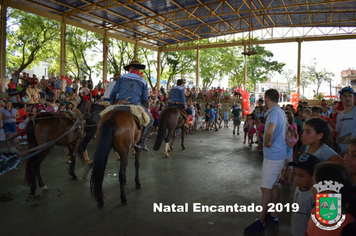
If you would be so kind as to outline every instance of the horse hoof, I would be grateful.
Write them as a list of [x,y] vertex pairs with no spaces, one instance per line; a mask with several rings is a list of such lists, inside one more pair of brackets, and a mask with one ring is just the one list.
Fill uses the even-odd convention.
[[164,153],[164,155],[167,159],[169,156],[169,154],[168,153]]
[[169,149],[169,151],[173,151],[173,147],[171,146]]
[[136,154],[136,152],[134,148],[131,148],[131,154],[134,155]]
[[87,160],[85,161],[88,166],[91,166],[93,162],[91,161],[93,160]]
[[72,179],[75,180],[77,180],[77,176],[76,175],[72,175]]
[[36,195],[30,194],[29,193],[27,200],[30,201],[34,200],[35,196]]
[[105,206],[104,202],[100,202],[102,203],[98,203],[98,208],[101,209],[105,207]]
[[120,160],[120,156],[119,155],[116,151],[115,154],[115,158],[118,160]]
[[183,145],[182,144],[182,149],[185,150],[185,146]]
[[122,199],[124,200],[121,200],[122,205],[127,205],[128,201],[127,203],[127,199]]
[[69,160],[66,161],[67,164],[71,164],[71,161]]
[[136,185],[136,189],[142,189],[142,185],[140,184],[138,185]]
[[44,186],[42,187],[41,188],[42,191],[47,191],[48,189],[48,187],[46,186]]

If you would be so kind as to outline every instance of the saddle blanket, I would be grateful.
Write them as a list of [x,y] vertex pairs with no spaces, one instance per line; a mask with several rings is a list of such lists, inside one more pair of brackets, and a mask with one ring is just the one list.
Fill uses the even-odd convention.
[[113,105],[109,106],[102,111],[99,115],[102,117],[104,115],[108,112],[114,110],[120,110],[120,108],[129,108],[131,114],[137,117],[141,125],[145,127],[149,124],[150,120],[150,118],[143,107],[139,105],[134,105],[120,104],[116,104],[118,105]]

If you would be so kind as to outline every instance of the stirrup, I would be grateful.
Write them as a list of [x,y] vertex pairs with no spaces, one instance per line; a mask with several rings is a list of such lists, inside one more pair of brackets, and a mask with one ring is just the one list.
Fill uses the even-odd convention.
[[141,142],[139,142],[134,146],[144,151],[148,151],[150,150],[146,147],[145,143],[140,141]]

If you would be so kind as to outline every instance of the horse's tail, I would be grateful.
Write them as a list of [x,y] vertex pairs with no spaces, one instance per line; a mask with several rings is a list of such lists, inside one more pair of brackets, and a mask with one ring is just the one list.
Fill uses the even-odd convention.
[[115,121],[113,119],[109,119],[104,121],[101,126],[99,132],[98,130],[99,136],[99,141],[97,145],[97,148],[95,152],[93,160],[92,173],[90,184],[90,187],[93,198],[98,202],[99,200],[103,198],[102,183],[104,178],[104,174],[109,154],[112,146],[113,140],[113,136],[117,126]]
[[[35,147],[38,146],[38,143],[36,139],[35,132],[35,126],[34,122],[30,120],[27,125],[26,131],[28,144],[28,148],[30,149]],[[35,157],[33,157],[31,158],[26,160],[25,180],[25,181],[28,185],[30,185],[30,168],[31,159]]]
[[167,112],[166,114],[165,110],[161,112],[160,119],[158,130],[158,132],[155,143],[154,144],[153,150],[157,151],[158,149],[159,151],[162,142],[165,135],[166,129],[167,129],[168,121],[167,117],[166,116]]

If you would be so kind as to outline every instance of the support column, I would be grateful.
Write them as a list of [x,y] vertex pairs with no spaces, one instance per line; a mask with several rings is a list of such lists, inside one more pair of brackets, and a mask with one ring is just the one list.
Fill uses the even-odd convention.
[[106,29],[105,32],[103,36],[103,76],[102,74],[103,78],[103,80],[102,82],[104,87],[104,83],[107,79],[107,63],[108,47],[108,32]]
[[199,86],[200,72],[200,49],[201,48],[197,47],[196,63],[196,98],[199,90]]
[[297,73],[297,88],[298,100],[300,97],[300,83],[301,67],[301,46],[302,40],[300,37],[298,40],[298,56]]
[[0,46],[0,69],[1,89],[1,97],[3,97],[3,93],[5,92],[5,79],[6,57],[6,25],[7,5],[7,0],[2,0],[1,3],[1,24],[0,35],[1,39]]
[[[246,89],[246,85],[247,73],[247,55],[244,55],[244,61],[245,59],[244,64],[243,79],[243,89]],[[247,43],[245,39],[244,42],[244,52],[247,52]]]
[[[156,88],[158,92],[160,89],[161,72],[161,52],[160,49],[157,53],[157,77]],[[167,91],[168,89],[168,82],[167,84]]]
[[134,59],[132,60],[137,61],[138,61],[138,42],[136,39],[134,46]]
[[61,26],[61,36],[60,53],[60,75],[61,75],[65,76],[66,72],[66,17],[64,16],[62,17]]

